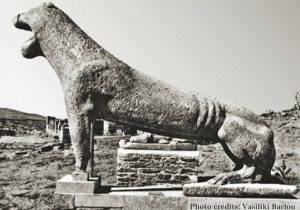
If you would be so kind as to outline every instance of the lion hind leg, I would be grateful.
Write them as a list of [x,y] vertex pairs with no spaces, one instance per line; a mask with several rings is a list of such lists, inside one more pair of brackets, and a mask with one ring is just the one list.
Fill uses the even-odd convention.
[[220,184],[242,182],[267,182],[271,175],[270,172],[275,160],[275,150],[273,142],[273,133],[266,125],[251,122],[238,116],[228,115],[225,119],[223,124],[218,132],[219,139],[226,153],[237,165],[239,170],[228,173],[220,174],[209,182],[215,184]]

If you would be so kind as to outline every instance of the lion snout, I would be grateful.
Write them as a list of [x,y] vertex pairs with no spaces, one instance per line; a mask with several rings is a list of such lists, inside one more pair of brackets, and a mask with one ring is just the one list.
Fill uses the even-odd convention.
[[25,22],[23,19],[22,21],[23,17],[22,18],[23,14],[19,14],[13,18],[13,21],[12,21],[15,27],[21,29],[29,31],[32,31],[30,26],[26,23]]

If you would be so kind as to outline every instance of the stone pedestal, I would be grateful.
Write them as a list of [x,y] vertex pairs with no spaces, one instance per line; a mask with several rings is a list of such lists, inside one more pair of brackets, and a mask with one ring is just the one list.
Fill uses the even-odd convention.
[[120,148],[118,151],[117,182],[118,186],[147,186],[154,185],[173,184],[177,184],[190,183],[197,182],[198,176],[199,155],[199,151],[177,151],[155,150],[142,150],[124,149]]
[[131,192],[133,191],[112,192],[105,194],[88,194],[76,193],[71,196],[59,196],[54,202],[54,209],[91,210],[97,210],[101,209],[110,210],[261,210],[265,209],[270,210],[296,210],[300,209],[300,199],[290,199],[258,198],[233,198],[211,197],[186,197],[182,195],[182,190],[176,190],[170,191],[160,190],[150,191],[145,189],[142,191]]
[[100,191],[100,186],[101,184],[100,177],[90,177],[89,178],[88,173],[74,173],[71,175],[67,175],[57,181],[56,189],[55,193],[58,194],[65,194],[84,193],[88,193],[92,194]]

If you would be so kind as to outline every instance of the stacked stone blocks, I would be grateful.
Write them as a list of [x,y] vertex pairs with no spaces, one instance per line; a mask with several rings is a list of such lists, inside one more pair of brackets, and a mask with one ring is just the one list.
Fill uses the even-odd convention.
[[150,150],[136,150],[124,149],[120,148],[118,151],[118,157],[117,180],[118,186],[143,186],[152,185],[175,184],[181,184],[188,183],[197,182],[198,171],[199,161],[199,151],[172,151]]

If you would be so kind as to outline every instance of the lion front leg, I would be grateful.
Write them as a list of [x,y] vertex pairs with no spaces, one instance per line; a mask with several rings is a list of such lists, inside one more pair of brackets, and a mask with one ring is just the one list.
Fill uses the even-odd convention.
[[69,125],[70,133],[76,161],[76,172],[85,172],[87,168],[88,163],[90,159],[90,142],[89,144],[90,128],[91,120],[88,114],[89,113],[69,113]]

